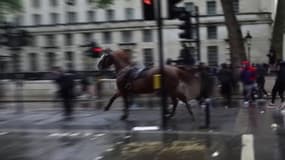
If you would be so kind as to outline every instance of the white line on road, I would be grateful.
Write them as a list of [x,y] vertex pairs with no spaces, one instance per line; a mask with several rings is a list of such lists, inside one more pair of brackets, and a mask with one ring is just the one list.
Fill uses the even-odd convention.
[[241,160],[255,160],[254,151],[254,136],[251,134],[244,134],[246,135],[242,135],[242,145]]

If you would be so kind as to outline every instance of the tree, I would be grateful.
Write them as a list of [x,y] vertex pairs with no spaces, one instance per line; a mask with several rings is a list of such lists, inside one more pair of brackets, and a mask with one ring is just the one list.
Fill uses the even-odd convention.
[[284,9],[285,5],[285,1],[283,0],[278,0],[277,7],[276,15],[274,25],[272,37],[271,44],[272,48],[274,48],[277,54],[278,58],[282,58],[283,48],[283,36],[285,20],[285,11]]
[[20,11],[21,11],[22,7],[22,0],[0,0],[0,21],[3,20],[4,20],[4,15],[8,13],[14,13]]
[[225,22],[228,32],[229,43],[230,47],[231,57],[231,61],[233,69],[233,75],[236,82],[238,81],[239,77],[239,67],[241,63],[241,61],[246,59],[246,54],[244,45],[243,40],[240,24],[239,24],[233,9],[233,0],[221,0],[222,7],[224,12]]

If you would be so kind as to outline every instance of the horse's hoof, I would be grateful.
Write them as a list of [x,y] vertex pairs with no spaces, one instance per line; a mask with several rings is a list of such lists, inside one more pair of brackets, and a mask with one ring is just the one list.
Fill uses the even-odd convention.
[[125,120],[129,117],[127,115],[123,115],[123,117],[122,115],[120,119],[123,120]]
[[170,119],[174,117],[174,114],[166,114],[165,117]]

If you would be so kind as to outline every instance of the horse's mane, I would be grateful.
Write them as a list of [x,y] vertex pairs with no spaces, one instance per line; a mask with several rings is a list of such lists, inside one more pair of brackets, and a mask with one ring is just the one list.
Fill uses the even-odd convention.
[[123,63],[130,64],[131,64],[131,60],[129,54],[127,53],[123,50],[116,50],[118,51],[114,51],[112,55],[117,58],[117,57],[121,59],[123,61],[125,62]]

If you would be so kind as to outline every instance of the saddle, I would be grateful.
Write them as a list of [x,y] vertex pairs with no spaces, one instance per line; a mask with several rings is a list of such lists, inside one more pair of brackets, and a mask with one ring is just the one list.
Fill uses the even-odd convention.
[[140,78],[142,78],[146,75],[144,74],[145,72],[146,71],[150,68],[144,67],[132,67],[127,73],[125,77],[126,84],[125,82],[125,88],[129,90],[130,88],[131,90],[134,81]]

